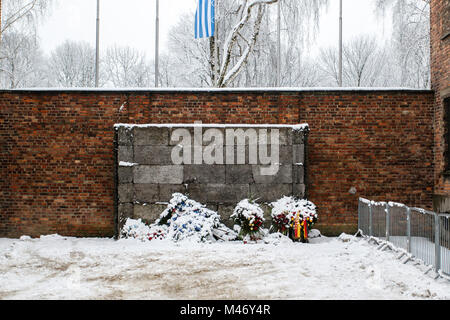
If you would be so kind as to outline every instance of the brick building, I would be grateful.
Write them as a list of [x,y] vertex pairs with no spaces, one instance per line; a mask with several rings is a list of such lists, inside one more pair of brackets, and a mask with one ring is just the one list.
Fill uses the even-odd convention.
[[114,123],[146,124],[192,123],[200,119],[203,123],[226,124],[309,124],[307,186],[308,198],[318,205],[320,212],[320,228],[323,233],[333,235],[344,231],[353,233],[357,225],[357,199],[361,196],[377,200],[390,200],[431,209],[435,207],[442,210],[450,209],[446,199],[450,197],[450,181],[446,177],[449,140],[449,122],[445,114],[450,96],[449,65],[449,0],[431,0],[432,64],[432,90],[363,89],[303,90],[264,90],[242,89],[220,90],[6,90],[0,91],[0,237],[15,237],[25,234],[33,236],[51,233],[75,236],[112,236],[115,232],[115,198]]
[[435,96],[435,107],[434,111],[435,127],[434,159],[435,167],[435,209],[441,211],[450,211],[450,110],[450,0],[431,0],[431,68],[432,86]]

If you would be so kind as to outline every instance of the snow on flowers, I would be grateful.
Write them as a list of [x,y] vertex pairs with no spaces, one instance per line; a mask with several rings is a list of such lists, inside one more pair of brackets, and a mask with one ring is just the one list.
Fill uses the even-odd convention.
[[[207,208],[203,205],[195,201],[180,193],[175,193],[170,201],[168,206],[155,223],[161,225],[169,225],[168,237],[176,241],[184,240],[190,238],[195,241],[200,242],[213,241],[217,240],[218,233],[214,232],[214,229],[219,229],[223,230],[226,228],[220,221],[220,217],[218,213]],[[233,230],[229,230],[228,233],[230,235],[234,234]]]
[[297,199],[293,197],[284,197],[270,204],[272,208],[271,216],[272,218],[272,227],[274,230],[290,237],[292,240],[306,242],[308,241],[308,232],[317,221],[318,219],[318,215],[316,207],[313,203],[305,199]]
[[128,218],[125,223],[121,231],[121,238],[134,238],[142,241],[161,240],[165,238],[168,230],[166,226],[161,226],[154,224],[149,226],[144,223],[141,219],[134,219]]
[[127,238],[136,238],[144,241],[158,239],[169,239],[175,242],[185,240],[196,242],[209,242],[219,240],[231,240],[237,237],[235,233],[220,222],[220,217],[217,212],[208,209],[203,205],[195,201],[180,193],[174,193],[167,207],[153,224],[147,226],[140,220],[128,219],[122,230],[122,237]]
[[264,211],[260,208],[258,204],[247,199],[243,199],[245,200],[240,201],[235,208],[233,213],[230,218],[234,219],[235,224],[239,226],[240,228],[239,236],[244,238],[248,236],[251,240],[255,240],[261,238],[261,230],[263,222],[265,221],[264,216]]
[[[263,228],[264,219],[264,212],[256,202],[245,198],[237,204],[230,218],[234,220],[238,234],[224,225],[221,221],[218,213],[180,193],[175,193],[160,216],[153,224],[147,225],[140,219],[128,219],[121,231],[121,238],[134,238],[142,241],[161,240],[167,239],[176,242],[186,240],[196,242],[228,241],[241,239],[245,242],[261,240],[269,237],[267,230]],[[270,204],[272,208],[271,212],[272,222],[271,232],[276,233],[280,236],[286,236],[295,241],[307,242],[312,227],[318,218],[316,207],[311,201],[290,197],[284,197]]]

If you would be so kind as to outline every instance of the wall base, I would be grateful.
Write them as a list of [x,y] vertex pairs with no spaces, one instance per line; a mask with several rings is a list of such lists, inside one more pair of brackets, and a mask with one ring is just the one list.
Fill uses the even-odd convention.
[[356,224],[326,224],[320,225],[322,224],[318,224],[313,226],[313,229],[318,229],[321,233],[323,235],[329,237],[334,237],[338,236],[343,233],[354,235],[358,230],[358,228]]

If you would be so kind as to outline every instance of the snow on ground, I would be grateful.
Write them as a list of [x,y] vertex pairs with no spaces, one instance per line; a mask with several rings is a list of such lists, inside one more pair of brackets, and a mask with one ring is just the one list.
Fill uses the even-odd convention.
[[175,243],[164,241],[141,242],[133,239],[114,240],[103,238],[69,238],[53,235],[34,240],[24,236],[20,239],[0,239],[0,299],[450,299],[450,281],[443,279],[434,280],[413,264],[402,265],[393,252],[376,250],[375,246],[360,238],[343,237],[344,241],[337,238],[323,238],[311,239],[311,244],[293,243],[285,241],[269,244],[244,244],[240,242],[226,242],[209,244]]

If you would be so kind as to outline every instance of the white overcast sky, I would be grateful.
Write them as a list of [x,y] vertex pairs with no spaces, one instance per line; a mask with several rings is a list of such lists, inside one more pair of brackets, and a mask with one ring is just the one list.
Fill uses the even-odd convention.
[[[155,37],[155,0],[101,0],[101,50],[112,44],[128,45],[145,52],[149,58],[153,58]],[[60,0],[53,9],[49,17],[39,26],[39,34],[44,52],[48,54],[53,49],[67,39],[88,41],[95,47],[96,4],[96,0]],[[382,40],[390,36],[390,19],[386,18],[384,22],[374,15],[373,0],[344,0],[344,40],[360,34],[374,33]],[[194,28],[194,19],[196,0],[160,0],[160,23],[161,51],[165,50],[168,31],[182,13],[192,14],[192,28]],[[322,18],[320,24],[320,32],[317,36],[315,47],[338,43],[338,32],[339,0],[330,0],[330,5],[327,12]]]

